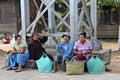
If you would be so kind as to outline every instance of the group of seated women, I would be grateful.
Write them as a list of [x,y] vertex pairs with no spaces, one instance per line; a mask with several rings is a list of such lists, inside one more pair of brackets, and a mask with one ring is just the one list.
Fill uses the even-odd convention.
[[[58,39],[58,42],[56,46],[56,51],[58,51],[61,53],[56,55],[55,56],[53,59],[52,55],[51,55],[47,53],[46,52],[42,45],[43,41],[44,42],[46,41],[39,39],[39,38],[38,34],[34,32],[31,37],[30,41],[29,41],[27,46],[27,43],[24,41],[23,41],[21,36],[19,35],[18,34],[15,38],[15,41],[13,45],[13,50],[10,51],[10,55],[7,62],[7,70],[11,70],[14,69],[14,68],[17,63],[17,68],[15,72],[21,72],[23,70],[22,67],[23,66],[24,66],[26,61],[29,60],[32,62],[32,61],[40,59],[40,57],[41,57],[43,53],[47,54],[48,57],[53,61],[54,61],[53,69],[52,71],[54,74],[57,70],[57,67],[59,63],[59,62],[63,64],[65,64],[66,61],[70,61],[71,60],[73,56],[78,56],[76,57],[80,60],[86,60],[90,59],[91,55],[93,49],[91,44],[86,38],[86,33],[84,32],[80,33],[79,38],[79,40],[74,44],[72,40],[71,39],[70,35],[67,33],[63,34],[62,36],[63,40]],[[47,40],[47,37],[45,37],[45,40]]]

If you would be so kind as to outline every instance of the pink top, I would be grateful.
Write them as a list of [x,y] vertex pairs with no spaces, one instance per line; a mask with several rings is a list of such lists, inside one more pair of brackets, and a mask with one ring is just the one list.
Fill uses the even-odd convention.
[[83,45],[79,40],[75,43],[74,48],[75,50],[76,48],[78,52],[85,52],[89,50],[89,49],[93,49],[92,45],[87,39]]

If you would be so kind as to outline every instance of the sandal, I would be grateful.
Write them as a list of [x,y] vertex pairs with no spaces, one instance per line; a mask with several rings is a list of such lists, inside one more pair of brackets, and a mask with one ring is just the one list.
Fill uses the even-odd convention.
[[112,72],[112,70],[107,67],[105,69],[106,72]]
[[9,71],[13,69],[12,68],[8,68],[5,70]]
[[12,67],[12,70],[17,70],[17,67]]
[[17,70],[14,72],[22,72],[24,70]]
[[57,72],[57,69],[54,69],[50,72],[55,73]]

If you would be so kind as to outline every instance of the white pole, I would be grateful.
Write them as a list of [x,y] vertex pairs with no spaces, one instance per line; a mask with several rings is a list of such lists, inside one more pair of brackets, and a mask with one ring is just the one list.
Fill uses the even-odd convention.
[[97,0],[91,0],[90,3],[91,7],[90,10],[91,15],[90,13],[92,22],[94,29],[94,38],[97,39]]
[[78,11],[77,13],[78,5],[78,0],[70,0],[70,33],[71,39],[75,42],[77,40],[78,34],[78,13],[77,15]]
[[21,20],[22,24],[22,36],[23,40],[27,41],[26,40],[26,33],[25,35],[26,31],[26,30],[25,26],[26,28],[25,23],[25,1],[27,0],[21,0],[21,18],[22,22]]
[[[52,26],[53,28],[52,23],[52,12],[51,8],[52,8],[51,5],[48,9],[48,22],[49,32],[52,33]],[[51,3],[51,0],[48,0],[48,3]]]
[[[52,0],[48,0],[48,4],[50,5],[50,4],[52,5],[48,8],[48,25],[49,33],[52,34],[53,32],[52,28],[53,29],[54,22],[53,24],[53,20],[54,14],[53,16],[53,11],[52,11],[54,3],[52,4],[51,4]],[[48,36],[48,40],[45,45],[47,47],[55,47],[56,44],[53,39],[53,36]]]
[[25,5],[25,9],[26,13],[25,11],[25,16],[26,22],[25,20],[26,24],[26,27],[27,29],[30,24],[30,7],[29,0],[24,0],[26,1]]
[[26,40],[26,27],[28,27],[30,23],[30,20],[29,15],[30,17],[29,12],[29,0],[22,0],[20,1],[21,9],[21,15],[22,29],[22,36],[23,40],[27,41]]

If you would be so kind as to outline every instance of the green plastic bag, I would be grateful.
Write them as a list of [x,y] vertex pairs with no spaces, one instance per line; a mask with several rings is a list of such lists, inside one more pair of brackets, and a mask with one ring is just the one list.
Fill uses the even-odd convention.
[[105,67],[105,62],[101,60],[98,56],[99,55],[94,55],[96,54],[92,55],[91,59],[88,61],[87,62],[87,68],[89,73],[92,74],[102,74],[103,73],[104,65]]
[[43,54],[40,59],[36,60],[36,62],[38,69],[39,72],[51,72],[53,64],[53,61],[49,59],[49,57],[45,54]]

